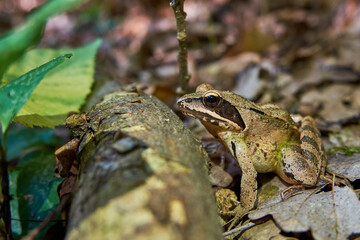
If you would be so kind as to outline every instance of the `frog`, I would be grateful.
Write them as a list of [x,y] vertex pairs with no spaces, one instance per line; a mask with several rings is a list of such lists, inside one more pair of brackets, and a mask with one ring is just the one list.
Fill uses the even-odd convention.
[[258,173],[274,172],[286,183],[291,186],[313,187],[318,183],[320,176],[324,174],[326,157],[320,134],[315,121],[311,116],[300,117],[291,114],[285,110],[274,104],[257,104],[241,96],[229,91],[218,91],[209,84],[204,83],[198,86],[195,92],[180,97],[176,103],[183,115],[199,119],[206,129],[226,147],[239,164],[241,171],[239,207],[237,209],[238,215],[244,215],[255,207],[257,199],[257,177]]

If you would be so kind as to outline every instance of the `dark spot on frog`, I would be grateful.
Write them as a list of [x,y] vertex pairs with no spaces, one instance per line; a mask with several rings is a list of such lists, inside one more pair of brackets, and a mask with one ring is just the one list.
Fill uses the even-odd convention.
[[267,152],[262,149],[261,148],[261,152],[265,159],[266,159],[267,153]]
[[232,104],[225,100],[223,100],[223,103],[220,108],[216,108],[215,111],[218,114],[224,118],[236,123],[241,129],[245,129],[246,127],[246,126],[240,114],[237,110]]
[[231,145],[233,153],[235,158],[237,158],[236,151],[236,146],[234,142],[232,141],[231,140]]
[[[277,120],[283,121],[282,120],[282,119],[277,117],[273,117]],[[287,126],[289,125],[287,124],[286,124]]]
[[315,136],[320,137],[320,135],[318,131],[313,128],[313,127],[309,125],[304,125],[306,126],[303,126],[301,130],[307,130],[313,133]]
[[250,108],[250,110],[262,115],[264,115],[264,112],[261,111],[253,108]]
[[303,157],[297,157],[294,159],[294,163],[298,164],[297,165],[298,170],[301,171],[304,169],[308,169],[309,167],[307,162],[305,161],[304,161]]
[[316,141],[312,138],[311,138],[308,136],[304,136],[301,138],[301,142],[305,142],[311,145],[312,146],[318,151],[320,150],[318,145]]
[[254,155],[257,151],[257,147],[258,146],[254,147],[253,153]]
[[293,144],[288,147],[294,152],[299,153],[297,154],[302,154],[302,150],[300,146],[296,144]]
[[290,179],[294,179],[295,180],[299,183],[301,184],[304,182],[300,180],[295,178],[294,174],[290,172],[284,172],[286,176],[290,178]]
[[284,157],[282,160],[282,164],[284,169],[289,169],[290,168],[290,164],[289,164],[285,162],[286,158]]
[[317,165],[319,161],[318,160],[318,159],[315,154],[307,150],[304,150],[303,152],[303,156],[307,159],[311,161],[314,165]]
[[186,99],[185,100],[186,103],[191,103],[192,101],[192,99],[190,98],[188,98]]
[[219,121],[213,121],[209,120],[208,122],[212,123],[211,124],[219,126],[220,125]]

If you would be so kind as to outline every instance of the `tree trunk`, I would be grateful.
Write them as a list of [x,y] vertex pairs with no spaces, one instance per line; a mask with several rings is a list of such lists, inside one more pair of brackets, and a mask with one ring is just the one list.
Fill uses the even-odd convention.
[[87,114],[88,125],[71,129],[82,135],[78,153],[80,168],[78,189],[74,196],[70,212],[66,239],[192,239],[201,240],[222,239],[220,222],[216,212],[215,201],[207,174],[207,156],[200,144],[172,111],[156,98],[134,90],[130,91],[118,91],[108,95]]

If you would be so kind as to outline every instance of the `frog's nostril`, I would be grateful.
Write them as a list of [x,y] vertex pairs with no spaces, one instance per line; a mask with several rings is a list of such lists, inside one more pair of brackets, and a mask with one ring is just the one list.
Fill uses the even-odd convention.
[[192,102],[192,99],[190,98],[188,98],[184,100],[186,101],[184,102],[188,103]]

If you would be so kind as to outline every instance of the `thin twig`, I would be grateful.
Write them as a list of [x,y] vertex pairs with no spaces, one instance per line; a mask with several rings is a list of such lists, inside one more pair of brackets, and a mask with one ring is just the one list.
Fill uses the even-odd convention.
[[179,69],[180,79],[180,88],[178,91],[179,94],[185,94],[188,88],[188,84],[190,77],[188,73],[187,58],[187,45],[186,38],[187,40],[186,27],[186,14],[183,7],[184,5],[184,0],[172,0],[170,3],[175,15],[177,28],[177,38],[179,43],[178,56]]
[[8,166],[6,156],[6,130],[5,133],[1,135],[2,137],[2,141],[3,145],[0,144],[0,159],[1,157],[0,166],[1,190],[2,192],[1,194],[3,198],[3,200],[1,203],[1,210],[0,214],[4,221],[7,238],[8,240],[12,240],[11,219],[10,202],[11,198],[9,192],[9,185]]
[[[39,220],[37,219],[21,219],[13,218],[10,220],[14,221],[23,222],[40,222],[38,223],[45,221],[46,219],[47,218]],[[66,222],[66,220],[52,220],[49,222],[56,222],[54,223],[62,222]]]
[[223,233],[223,236],[227,236],[235,233],[241,232],[248,229],[254,227],[252,226],[256,226],[254,225],[256,224],[251,222],[247,224],[238,228],[236,228],[230,231]]
[[25,237],[21,238],[21,240],[31,240],[35,239],[38,234],[45,229],[45,228],[48,224],[52,222],[53,218],[57,217],[56,216],[63,208],[68,202],[70,199],[70,194],[64,196],[63,197],[60,202],[56,209],[49,213],[47,217],[45,218],[43,222],[42,222],[34,229],[29,232]]
[[335,218],[335,225],[336,235],[336,239],[338,239],[338,230],[336,229],[339,229],[339,222],[338,215],[336,209],[336,205],[334,189],[335,185],[335,174],[333,174],[332,183],[332,189],[331,194],[332,192],[333,207]]

